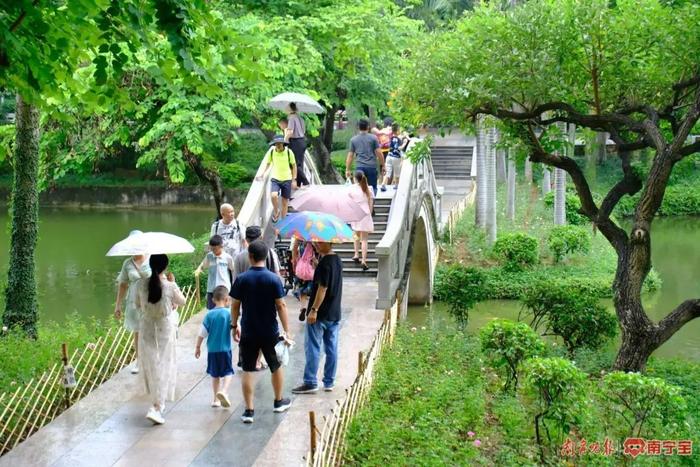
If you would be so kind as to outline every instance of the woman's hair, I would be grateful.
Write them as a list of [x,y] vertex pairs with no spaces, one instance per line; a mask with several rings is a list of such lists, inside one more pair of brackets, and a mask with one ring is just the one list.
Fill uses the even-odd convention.
[[296,103],[292,102],[291,102],[287,105],[289,105],[289,109],[293,112],[297,112],[297,107]]
[[372,197],[370,193],[368,184],[367,179],[363,171],[357,170],[354,175],[355,180],[360,186],[363,192],[368,199],[368,201]]
[[159,302],[162,297],[162,289],[160,275],[167,267],[169,262],[167,255],[163,254],[155,254],[150,256],[149,262],[152,272],[148,284],[148,302],[154,304]]

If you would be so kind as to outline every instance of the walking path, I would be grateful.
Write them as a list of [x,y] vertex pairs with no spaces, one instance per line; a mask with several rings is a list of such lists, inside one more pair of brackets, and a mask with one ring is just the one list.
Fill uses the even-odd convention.
[[170,466],[296,466],[305,465],[304,457],[309,447],[308,411],[315,410],[319,422],[336,404],[336,399],[342,399],[357,374],[358,352],[368,348],[382,322],[383,311],[373,309],[377,293],[377,281],[359,278],[344,278],[343,315],[339,345],[338,373],[335,392],[330,393],[320,392],[314,395],[291,395],[291,388],[301,383],[304,363],[304,323],[297,320],[299,304],[291,295],[287,300],[291,329],[297,344],[291,351],[290,364],[285,370],[285,394],[292,397],[292,406],[286,414],[272,413],[273,397],[269,370],[257,372],[255,422],[245,426],[239,418],[243,411],[239,372],[234,377],[230,392],[232,407],[228,409],[209,407],[212,395],[210,378],[206,374],[206,354],[198,360],[194,358],[194,341],[205,313],[199,313],[179,330],[177,401],[166,406],[164,426],[154,426],[144,417],[150,403],[144,394],[141,377],[130,374],[128,369],[123,370],[10,452],[0,458],[0,467],[33,466],[73,467],[84,466],[140,466],[147,465]]

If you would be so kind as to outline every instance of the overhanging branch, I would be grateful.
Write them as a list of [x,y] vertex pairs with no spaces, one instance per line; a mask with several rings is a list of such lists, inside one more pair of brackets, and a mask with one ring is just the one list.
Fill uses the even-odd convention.
[[696,318],[700,317],[700,299],[691,299],[683,302],[673,311],[659,322],[658,327],[658,334],[659,344],[663,343],[688,322]]

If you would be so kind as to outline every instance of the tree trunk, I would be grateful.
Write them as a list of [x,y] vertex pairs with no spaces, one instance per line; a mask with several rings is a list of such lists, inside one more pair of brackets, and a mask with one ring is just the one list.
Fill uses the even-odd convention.
[[497,183],[505,183],[507,179],[506,168],[506,155],[504,149],[497,149],[496,154],[497,160],[496,158],[497,170]]
[[187,146],[182,147],[183,155],[193,170],[200,180],[209,184],[214,198],[217,218],[220,216],[220,207],[225,201],[225,195],[221,179],[217,171],[210,168],[205,167],[200,158],[195,154],[191,152]]
[[516,191],[516,164],[514,159],[511,156],[508,160],[507,183],[507,195],[506,216],[509,220],[513,221],[515,217]]
[[533,180],[533,168],[532,163],[529,158],[529,155],[525,160],[524,173],[525,179],[527,183],[532,184]]
[[496,214],[497,210],[496,175],[496,150],[495,146],[497,139],[497,130],[491,127],[488,131],[488,146],[486,164],[486,170],[488,182],[487,185],[487,202],[486,227],[489,245],[495,243],[497,235],[497,219]]
[[313,152],[317,170],[319,171],[319,175],[324,183],[334,184],[343,183],[343,179],[332,164],[331,161],[330,153],[324,144],[320,136],[309,137],[312,144]]
[[602,132],[596,133],[596,145],[597,163],[602,164],[606,161],[607,157],[607,145],[608,133]]
[[547,167],[543,167],[542,186],[542,195],[544,196],[550,192],[551,190],[551,183],[550,172],[548,168]]
[[482,118],[477,118],[476,125],[476,146],[475,150],[476,164],[476,175],[475,179],[476,185],[476,200],[475,217],[476,227],[485,228],[486,224],[487,187],[486,161],[486,133],[484,130]]
[[39,128],[39,112],[36,107],[26,102],[18,95],[16,101],[16,135],[14,155],[14,170],[12,194],[12,224],[5,312],[2,317],[4,325],[10,328],[20,328],[31,337],[37,338],[38,305],[35,275],[35,255],[38,227],[38,200],[39,150],[40,133]]
[[333,148],[333,138],[334,132],[335,114],[339,108],[336,106],[331,106],[330,108],[326,107],[326,113],[323,120],[323,124],[321,132],[322,141],[328,152],[332,154]]

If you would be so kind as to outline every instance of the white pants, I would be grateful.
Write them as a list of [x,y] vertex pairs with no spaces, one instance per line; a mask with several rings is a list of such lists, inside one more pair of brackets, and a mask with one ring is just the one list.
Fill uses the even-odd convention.
[[386,174],[387,180],[391,183],[393,178],[399,178],[400,174],[401,165],[402,159],[397,157],[387,156],[386,161]]

